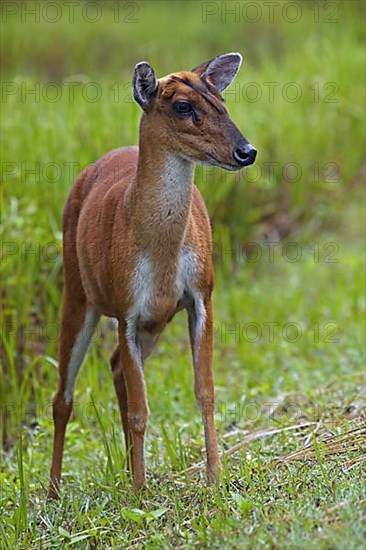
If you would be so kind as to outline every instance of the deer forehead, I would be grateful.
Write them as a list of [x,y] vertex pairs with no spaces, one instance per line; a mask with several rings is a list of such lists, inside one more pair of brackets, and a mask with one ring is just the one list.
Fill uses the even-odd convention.
[[204,98],[210,97],[212,101],[216,104],[222,103],[222,99],[220,93],[209,83],[203,82],[199,76],[194,73],[186,71],[179,72],[170,74],[158,80],[159,96],[165,99],[168,99],[174,96],[186,97],[197,102],[205,102]]

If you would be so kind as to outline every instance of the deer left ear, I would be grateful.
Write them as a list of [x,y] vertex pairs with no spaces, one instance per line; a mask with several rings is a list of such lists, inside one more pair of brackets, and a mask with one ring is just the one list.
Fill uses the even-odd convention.
[[157,80],[153,69],[149,63],[142,61],[135,66],[133,78],[133,95],[136,102],[140,105],[143,110],[147,110],[151,104],[157,88]]
[[200,78],[204,80],[206,79],[216,87],[219,92],[224,91],[232,82],[240,68],[242,61],[242,56],[238,53],[229,53],[218,56],[207,62],[200,65],[191,71],[200,75]]

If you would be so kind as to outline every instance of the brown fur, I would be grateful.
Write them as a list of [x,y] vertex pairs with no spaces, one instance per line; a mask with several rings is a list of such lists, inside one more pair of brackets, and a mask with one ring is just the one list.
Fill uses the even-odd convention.
[[[194,360],[196,397],[201,409],[205,430],[209,479],[216,479],[221,470],[213,418],[212,337],[212,317],[211,296],[214,278],[211,256],[211,235],[209,219],[203,199],[194,184],[189,184],[181,202],[167,205],[162,200],[167,157],[186,158],[187,171],[193,179],[193,160],[236,167],[232,157],[233,146],[242,136],[230,119],[220,95],[211,83],[202,81],[202,67],[195,72],[179,72],[159,80],[155,100],[141,118],[139,147],[123,147],[107,154],[78,177],[70,193],[63,215],[65,290],[59,356],[59,384],[54,400],[55,438],[49,497],[58,496],[65,428],[73,405],[65,403],[64,395],[71,353],[84,321],[86,309],[92,305],[100,314],[118,318],[119,324],[119,345],[111,359],[114,382],[119,402],[127,447],[131,452],[135,488],[139,490],[145,479],[144,456],[143,450],[148,411],[142,371],[136,367],[126,335],[128,314],[134,304],[133,283],[137,257],[145,254],[152,262],[153,297],[150,317],[140,329],[157,337],[175,313],[184,307],[191,308],[189,314],[192,349],[197,351]],[[195,316],[191,306],[176,294],[175,283],[180,255],[185,245],[195,252],[197,271],[195,285],[203,300],[206,314],[204,327],[199,342],[194,342]],[[172,109],[172,102],[179,99],[190,100],[199,113],[199,121],[177,118]]]

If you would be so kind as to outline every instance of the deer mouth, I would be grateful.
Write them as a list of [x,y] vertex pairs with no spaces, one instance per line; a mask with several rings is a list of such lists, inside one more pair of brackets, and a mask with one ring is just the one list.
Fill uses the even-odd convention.
[[220,161],[212,154],[208,152],[209,161],[205,161],[204,164],[206,164],[219,167],[229,171],[237,171],[244,167],[238,164],[234,164]]

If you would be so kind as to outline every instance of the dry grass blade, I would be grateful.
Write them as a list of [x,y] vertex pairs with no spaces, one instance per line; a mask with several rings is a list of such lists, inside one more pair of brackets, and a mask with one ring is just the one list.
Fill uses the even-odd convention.
[[322,423],[321,419],[317,424],[314,430],[311,431],[306,438],[303,446],[304,448],[308,446],[310,442],[312,437],[318,432],[322,424]]
[[[247,444],[265,437],[269,437],[275,435],[290,431],[301,430],[305,428],[317,424],[314,422],[304,422],[304,423],[288,426],[284,428],[274,429],[266,429],[258,430],[254,432],[250,433],[241,441],[225,451],[224,454],[227,457],[231,456],[236,453],[240,450],[247,445]],[[205,469],[205,462],[200,462],[180,472],[179,471],[179,475],[183,474],[194,475],[199,472]]]
[[[305,445],[303,448],[288,455],[282,456],[277,459],[277,464],[305,459],[312,460],[316,458],[316,442],[322,446],[322,456],[330,458],[333,456],[340,456],[350,452],[351,451],[358,451],[365,442],[366,430],[366,422],[364,418],[358,419],[360,422],[355,428],[354,426],[345,432],[345,433],[320,437]],[[317,430],[314,430],[311,435],[315,439]]]
[[346,462],[342,465],[348,470],[349,470],[363,463],[366,463],[366,454],[349,461]]

